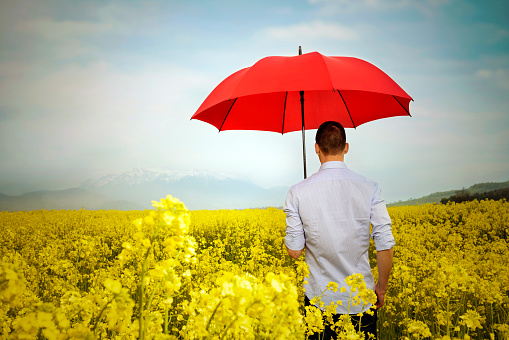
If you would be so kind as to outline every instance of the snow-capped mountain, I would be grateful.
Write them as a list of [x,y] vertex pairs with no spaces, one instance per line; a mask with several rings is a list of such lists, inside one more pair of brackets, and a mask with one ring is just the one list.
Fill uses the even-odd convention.
[[286,193],[288,189],[284,187],[268,189],[261,188],[245,178],[224,173],[208,171],[175,171],[163,169],[135,169],[121,174],[103,176],[99,178],[86,180],[79,188],[86,190],[99,193],[113,200],[131,201],[146,208],[151,208],[151,201],[160,199],[169,194],[180,199],[191,209],[232,209],[274,206],[278,207],[283,205]]
[[236,209],[266,207],[281,207],[284,203],[288,188],[282,187],[267,189],[261,188],[245,178],[224,173],[208,171],[174,171],[162,169],[134,169],[125,173],[115,174],[89,179],[78,188],[71,188],[63,190],[49,190],[26,193],[18,196],[12,196],[0,194],[0,211],[16,211],[48,209],[64,209],[69,210],[85,208],[91,210],[105,209],[129,210],[152,209],[151,201],[158,201],[170,194],[184,202],[190,210],[205,209]]
[[247,179],[229,174],[215,171],[196,170],[178,171],[159,168],[152,168],[148,169],[142,168],[136,168],[132,170],[121,174],[111,174],[94,179],[89,179],[83,183],[81,187],[94,188],[99,188],[108,185],[122,184],[123,185],[138,185],[154,181],[160,181],[168,183],[172,183],[180,181],[187,178],[221,180],[241,180],[248,181]]

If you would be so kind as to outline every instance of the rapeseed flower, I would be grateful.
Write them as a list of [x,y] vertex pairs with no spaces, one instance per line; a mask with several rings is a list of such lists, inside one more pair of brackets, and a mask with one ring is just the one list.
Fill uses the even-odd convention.
[[[285,216],[281,209],[251,209],[241,210],[188,211],[178,199],[169,196],[155,203],[154,209],[147,211],[60,211],[0,212],[0,251],[3,257],[0,267],[0,338],[28,338],[40,335],[49,338],[135,338],[142,337],[190,339],[205,337],[284,339],[304,339],[307,326],[303,306],[305,283],[309,272],[302,255],[296,262],[288,256],[284,244]],[[506,268],[509,258],[506,223],[509,219],[509,203],[504,201],[476,201],[461,204],[408,206],[389,209],[396,243],[393,268],[384,307],[378,310],[379,339],[420,338],[445,339],[503,339],[509,337],[508,305],[509,273]],[[352,293],[350,303],[362,306],[375,298],[354,275],[348,282],[330,283],[327,290]],[[349,326],[345,320],[338,325],[339,338],[359,338],[359,334],[347,331]],[[373,242],[369,251],[374,278],[378,277]],[[325,314],[332,316],[339,302],[326,306],[322,303]],[[318,327],[315,323],[309,316],[309,327]]]

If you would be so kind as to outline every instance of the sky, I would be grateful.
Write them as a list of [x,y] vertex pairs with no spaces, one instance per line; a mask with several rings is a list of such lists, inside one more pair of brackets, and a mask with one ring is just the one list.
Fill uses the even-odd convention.
[[[289,186],[303,179],[301,132],[282,134],[256,131],[218,131],[213,126],[190,118],[210,92],[227,76],[267,56],[294,56],[301,45],[304,53],[316,51],[329,56],[349,56],[364,59],[380,68],[397,82],[414,100],[410,105],[411,117],[394,117],[367,123],[346,132],[350,148],[345,160],[349,168],[378,182],[386,201],[390,202],[423,196],[434,192],[458,189],[482,182],[509,181],[509,2],[502,0],[479,1],[441,0],[362,0],[156,1],[50,1],[0,0],[0,193],[14,195],[37,190],[58,190],[78,186],[88,178],[125,172],[137,168],[163,168],[171,170],[211,170],[246,178],[263,187]],[[320,164],[314,152],[314,129],[306,132],[308,174],[316,172]]]

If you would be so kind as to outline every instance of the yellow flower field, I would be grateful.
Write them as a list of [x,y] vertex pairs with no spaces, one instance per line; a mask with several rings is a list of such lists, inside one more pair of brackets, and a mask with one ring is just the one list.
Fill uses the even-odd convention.
[[[23,339],[306,339],[307,330],[320,330],[324,321],[319,313],[311,310],[304,319],[303,286],[307,269],[302,257],[296,262],[287,255],[284,245],[285,215],[280,209],[188,211],[180,201],[170,196],[155,203],[155,210],[137,211],[54,211],[0,212],[0,338]],[[379,339],[509,339],[509,284],[508,263],[509,203],[502,201],[475,201],[461,204],[411,206],[389,208],[396,240],[394,264],[385,306],[378,312]],[[373,296],[363,285],[363,279],[353,273],[348,282],[331,283],[327,288],[335,290],[350,286],[358,294],[352,297],[352,303],[365,303]],[[345,319],[336,327],[340,339],[362,339],[360,335]],[[374,246],[370,250],[370,258],[375,259]],[[326,306],[330,313],[335,306]]]

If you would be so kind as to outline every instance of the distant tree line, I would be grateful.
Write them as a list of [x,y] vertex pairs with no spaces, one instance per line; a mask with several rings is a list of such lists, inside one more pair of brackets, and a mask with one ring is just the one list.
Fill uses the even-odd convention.
[[459,191],[455,194],[447,198],[442,198],[440,202],[443,204],[447,204],[448,202],[452,202],[459,203],[469,201],[478,200],[478,201],[487,199],[492,200],[498,200],[505,199],[509,201],[509,188],[502,188],[504,189],[499,189],[485,192],[472,194],[467,190],[463,190]]

